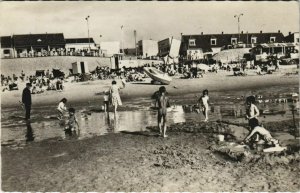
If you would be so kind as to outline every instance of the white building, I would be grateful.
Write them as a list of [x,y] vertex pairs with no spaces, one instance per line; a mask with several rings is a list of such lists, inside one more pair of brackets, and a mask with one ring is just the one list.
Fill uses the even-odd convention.
[[70,55],[74,55],[74,53],[78,53],[84,51],[90,51],[94,52],[98,51],[98,48],[97,48],[95,43],[93,39],[94,38],[69,38],[65,39],[66,43],[65,47],[68,52],[69,50],[70,54]]
[[116,54],[120,54],[120,42],[116,41],[112,41],[108,42],[101,42],[100,45],[100,50],[102,54],[104,57],[108,57],[112,56]]
[[153,40],[140,40],[138,43],[138,50],[139,56],[142,56],[142,58],[150,58],[156,56],[157,56],[158,52],[158,42]]

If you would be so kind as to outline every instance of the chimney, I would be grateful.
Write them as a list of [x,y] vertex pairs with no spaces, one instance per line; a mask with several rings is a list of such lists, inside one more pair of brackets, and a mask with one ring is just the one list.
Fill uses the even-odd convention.
[[223,30],[221,34],[224,34]]
[[262,31],[259,32],[262,33]]
[[289,35],[291,35],[291,32],[289,32]]
[[279,31],[278,29],[278,33],[281,33],[280,29]]
[[243,31],[241,31],[241,34],[243,34]]
[[201,35],[203,35],[203,32],[201,32]]

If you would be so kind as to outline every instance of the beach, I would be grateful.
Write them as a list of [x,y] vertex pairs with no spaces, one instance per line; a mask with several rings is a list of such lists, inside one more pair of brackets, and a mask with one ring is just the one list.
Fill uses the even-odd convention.
[[[224,107],[232,106],[245,103],[243,97],[251,95],[262,95],[267,99],[271,98],[286,97],[293,92],[298,92],[299,84],[297,69],[293,68],[280,71],[270,75],[264,75],[232,76],[232,72],[209,73],[198,79],[186,79],[174,78],[171,84],[166,86],[168,94],[172,102],[179,106],[189,104],[195,104],[202,91],[207,88],[210,92],[211,101],[216,108],[220,104],[221,112],[213,114],[209,123],[204,123],[203,118],[198,114],[192,113],[176,116],[176,112],[171,112],[167,138],[158,137],[155,121],[156,113],[150,111],[152,95],[161,85],[152,85],[148,79],[144,82],[127,83],[125,88],[121,90],[121,97],[124,103],[120,110],[120,123],[131,128],[123,128],[116,132],[113,128],[103,134],[99,134],[98,123],[105,121],[101,107],[103,103],[103,92],[111,86],[111,80],[102,80],[74,83],[69,80],[65,84],[65,90],[61,92],[49,91],[33,96],[32,125],[35,137],[34,141],[26,140],[21,138],[28,135],[28,128],[20,118],[23,114],[19,107],[19,101],[21,99],[22,85],[18,91],[7,92],[1,93],[2,121],[2,139],[7,139],[2,142],[2,191],[9,191],[299,191],[299,144],[297,139],[289,133],[293,121],[288,104],[266,104],[273,108],[282,105],[287,112],[283,115],[273,115],[262,117],[267,128],[273,128],[272,135],[279,138],[284,146],[290,147],[286,153],[271,153],[267,154],[250,150],[244,150],[240,152],[244,155],[237,160],[227,155],[236,155],[223,150],[231,145],[240,143],[247,130],[242,114],[238,119],[231,115],[225,115]],[[80,114],[90,115],[90,119],[84,119],[80,120],[80,127],[97,127],[97,131],[87,129],[83,138],[74,137],[65,139],[55,134],[51,137],[42,137],[48,134],[49,130],[62,131],[56,120],[51,120],[47,118],[55,115],[54,111],[58,103],[65,96],[68,100],[68,105],[76,108],[80,118]],[[221,132],[214,130],[219,127],[230,129],[222,132],[235,136],[234,139],[226,138],[225,142],[220,143],[216,135]],[[145,112],[144,116],[132,116],[130,121],[126,114]],[[18,140],[13,140],[13,134],[18,134]],[[136,121],[136,127],[144,127],[131,129]],[[260,108],[267,108],[265,104],[261,104]],[[219,122],[219,113],[223,121]],[[183,117],[183,121],[175,121]],[[239,138],[238,133],[244,133]],[[144,119],[141,123],[137,119]],[[130,125],[125,124],[127,119]],[[122,81],[117,79],[119,85]]]

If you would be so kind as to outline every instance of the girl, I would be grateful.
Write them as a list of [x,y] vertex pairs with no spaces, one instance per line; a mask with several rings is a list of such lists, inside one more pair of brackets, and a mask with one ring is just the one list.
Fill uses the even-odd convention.
[[68,112],[67,108],[66,107],[67,99],[65,98],[63,98],[60,102],[57,108],[58,114],[58,119],[61,120],[63,119],[64,115],[64,113]]
[[122,102],[120,97],[119,90],[125,88],[125,84],[122,79],[123,86],[121,89],[117,84],[115,80],[113,80],[112,83],[112,85],[110,89],[111,103],[114,107],[114,112],[116,115],[118,105],[122,105]]
[[202,112],[205,117],[205,120],[203,121],[207,122],[208,120],[208,112],[209,108],[208,103],[209,98],[208,94],[208,90],[206,88],[203,92],[203,94],[199,100],[199,103],[203,104],[202,105]]

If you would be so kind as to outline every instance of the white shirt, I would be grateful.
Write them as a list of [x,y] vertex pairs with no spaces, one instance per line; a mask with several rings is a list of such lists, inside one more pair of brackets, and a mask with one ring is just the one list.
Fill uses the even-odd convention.
[[67,111],[67,109],[65,105],[65,104],[66,103],[60,102],[57,108],[59,111]]
[[105,94],[103,98],[104,98],[104,101],[109,101],[109,95],[107,95]]

